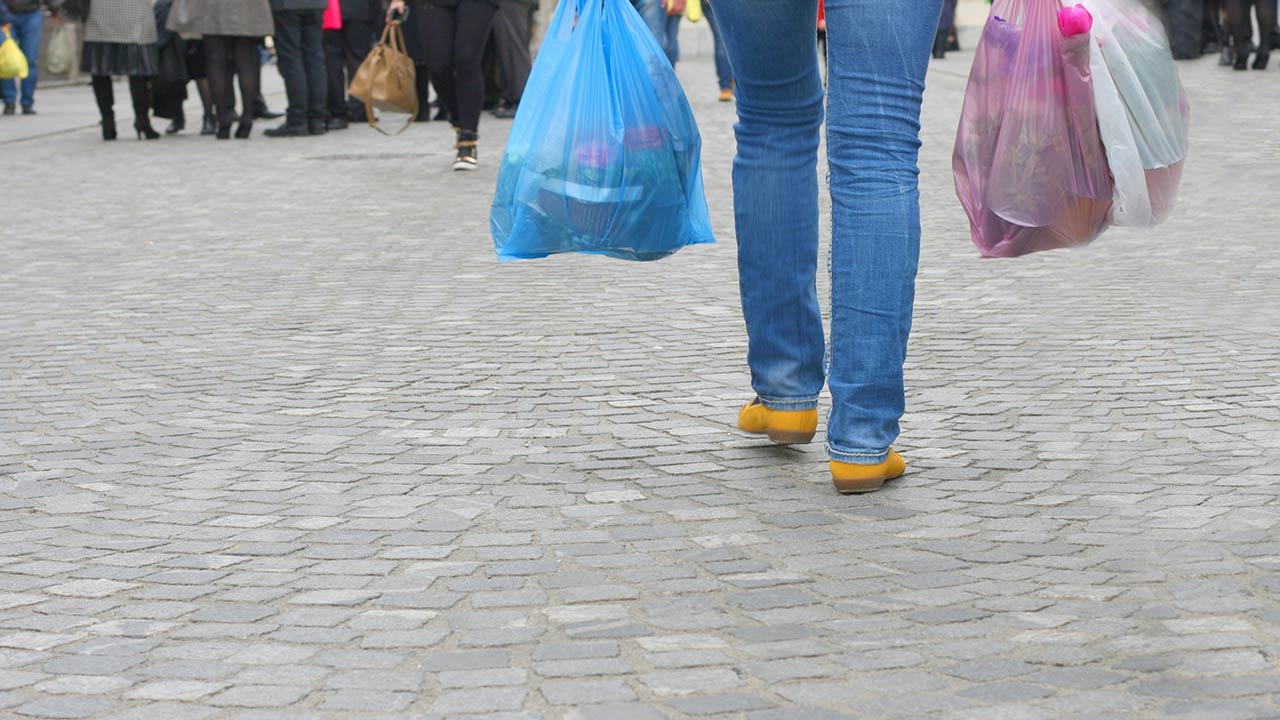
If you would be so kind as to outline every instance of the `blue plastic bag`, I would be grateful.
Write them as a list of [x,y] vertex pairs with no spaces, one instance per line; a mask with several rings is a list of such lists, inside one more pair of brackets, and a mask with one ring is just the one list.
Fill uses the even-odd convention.
[[582,252],[634,260],[656,260],[687,245],[713,242],[700,168],[700,136],[691,109],[670,64],[643,21],[627,0],[560,0],[535,63],[506,147],[490,218],[491,231],[500,260],[544,257],[553,253]]

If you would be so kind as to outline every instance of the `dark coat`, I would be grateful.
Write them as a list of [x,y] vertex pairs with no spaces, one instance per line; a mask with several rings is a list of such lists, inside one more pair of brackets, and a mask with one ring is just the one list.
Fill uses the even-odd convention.
[[327,6],[327,0],[270,0],[270,7],[273,12],[286,11],[313,10],[324,10]]
[[384,11],[383,3],[378,0],[340,0],[340,7],[343,20],[362,21],[371,21],[381,16]]

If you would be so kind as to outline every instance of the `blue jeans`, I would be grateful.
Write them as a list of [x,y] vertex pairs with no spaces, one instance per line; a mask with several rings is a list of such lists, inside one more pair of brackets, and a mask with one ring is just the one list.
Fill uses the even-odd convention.
[[828,367],[824,367],[824,334],[815,282],[819,253],[817,153],[824,115],[823,86],[814,40],[818,0],[715,0],[717,21],[735,76],[739,121],[735,127],[738,146],[733,176],[741,294],[749,341],[748,361],[755,391],[765,407],[781,410],[814,409],[825,379],[834,401],[827,428],[827,449],[831,459],[858,464],[882,463],[897,436],[904,403],[903,367],[911,324],[920,237],[918,179],[919,117],[926,72],[942,0],[826,0],[829,55],[827,139],[832,203],[831,337]]
[[702,4],[704,14],[713,35],[715,68],[720,89],[725,90],[733,87],[733,77],[728,55],[716,24],[715,17],[711,2],[705,0]]
[[662,4],[662,0],[631,0],[633,5],[651,31],[673,67],[679,59],[678,32],[681,15],[668,15]]
[[[11,30],[12,37],[28,60],[29,75],[21,81],[21,105],[26,108],[33,105],[37,80],[43,21],[43,10],[23,13],[13,13],[14,21]],[[6,79],[0,82],[0,96],[5,104],[13,104],[17,99],[17,85],[14,79]]]

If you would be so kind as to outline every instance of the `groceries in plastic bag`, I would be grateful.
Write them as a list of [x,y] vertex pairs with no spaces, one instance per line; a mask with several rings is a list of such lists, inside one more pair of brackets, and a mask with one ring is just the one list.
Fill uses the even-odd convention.
[[1136,0],[1083,0],[1095,18],[1091,64],[1099,127],[1115,185],[1112,223],[1122,226],[1152,226],[1163,221],[1176,203],[1177,192],[1188,150],[1189,107],[1161,20]]
[[0,79],[25,79],[29,73],[28,60],[12,37],[9,28],[5,27],[2,31],[3,38],[0,42]]
[[691,109],[668,60],[628,0],[561,0],[546,34],[506,146],[490,217],[491,231],[500,260],[543,257],[553,253],[582,252],[635,260],[658,260],[687,245],[713,242],[700,169],[700,136]]
[[1114,192],[1106,156],[1099,133],[1091,80],[1089,21],[1074,7],[1059,17],[1062,8],[1058,0],[996,0],[976,50],[953,156],[953,169],[957,192],[969,218],[973,241],[984,257],[1012,257],[1045,250],[1088,244],[1107,227]]

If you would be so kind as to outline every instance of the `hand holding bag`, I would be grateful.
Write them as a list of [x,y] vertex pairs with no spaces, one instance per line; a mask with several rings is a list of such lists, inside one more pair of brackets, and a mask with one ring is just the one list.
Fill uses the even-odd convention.
[[[378,43],[359,67],[349,86],[349,94],[364,102],[370,126],[386,135],[403,133],[416,119],[419,103],[416,91],[414,62],[405,50],[405,43],[400,22],[393,20],[387,24]],[[374,116],[374,108],[391,111],[406,112],[409,116],[404,126],[397,133],[388,133],[379,127]]]

